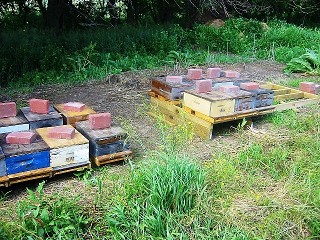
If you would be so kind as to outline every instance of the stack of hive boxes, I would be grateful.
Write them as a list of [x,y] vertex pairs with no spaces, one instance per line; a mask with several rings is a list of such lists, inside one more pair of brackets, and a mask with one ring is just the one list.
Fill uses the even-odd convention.
[[[40,99],[31,99],[28,107],[21,108],[18,112],[14,102],[4,103],[0,103],[0,186],[7,186],[15,183],[39,178],[48,177],[63,173],[90,168],[91,164],[89,154],[89,140],[80,133],[71,125],[63,125],[63,121],[66,123],[75,125],[77,121],[84,121],[88,119],[92,124],[93,128],[97,126],[97,121],[92,121],[89,119],[97,119],[94,111],[83,103],[71,102],[57,105],[56,111],[48,100]],[[125,145],[118,144],[124,147],[109,148],[108,154],[116,154],[124,150],[129,150],[129,143]],[[98,120],[99,126],[111,123],[111,117],[109,113],[103,113],[99,115],[109,116]],[[125,156],[117,154],[123,158],[113,156],[113,161],[123,160]],[[120,141],[124,141],[126,135],[122,129],[118,128],[122,133]],[[95,134],[102,134],[105,130],[100,128],[96,130]],[[118,140],[114,140],[115,145]]]

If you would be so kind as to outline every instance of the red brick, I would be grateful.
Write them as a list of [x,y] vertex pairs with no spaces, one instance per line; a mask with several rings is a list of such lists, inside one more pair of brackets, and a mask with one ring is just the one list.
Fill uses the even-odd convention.
[[167,76],[166,78],[166,82],[170,83],[181,84],[182,82],[182,78],[183,80],[182,76]]
[[217,78],[221,76],[221,68],[208,68],[207,71],[207,78],[212,79],[213,79]]
[[240,73],[236,71],[228,70],[224,70],[226,71],[222,71],[222,76],[226,77],[227,78],[238,78],[240,77]]
[[43,114],[48,114],[49,112],[49,100],[39,99],[30,99],[29,101],[30,111],[34,113]]
[[198,80],[202,79],[202,69],[188,69],[188,79],[193,80]]
[[73,127],[69,126],[59,126],[55,127],[52,127],[48,132],[48,136],[49,138],[62,139],[72,139],[74,137],[75,133],[75,129]]
[[111,125],[111,114],[107,112],[108,113],[104,113],[90,114],[89,117],[89,125],[90,129],[96,130],[97,129],[102,129],[109,128]]
[[4,103],[0,103],[0,118],[3,118],[16,116],[17,112],[16,103],[14,102],[8,102]]
[[223,92],[227,94],[235,94],[239,92],[240,91],[240,87],[232,85],[224,85],[226,86],[221,86],[219,89],[219,91]]
[[84,104],[80,102],[67,102],[69,103],[65,103],[63,106],[64,110],[75,112],[80,112],[84,110],[85,108],[85,104]]
[[300,85],[300,90],[306,92],[314,94],[316,94],[316,84],[312,82],[301,82]]
[[196,92],[199,93],[204,93],[212,91],[212,80],[206,79],[208,80],[200,80],[196,82]]
[[246,90],[258,90],[259,88],[259,84],[254,82],[247,82],[243,83],[240,83],[240,88]]
[[35,140],[36,136],[37,135],[33,132],[10,132],[6,137],[6,142],[9,144],[30,144]]

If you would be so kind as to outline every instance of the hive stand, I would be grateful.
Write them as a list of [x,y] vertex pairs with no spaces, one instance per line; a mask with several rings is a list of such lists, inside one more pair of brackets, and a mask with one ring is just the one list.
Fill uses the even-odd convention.
[[61,139],[49,138],[48,135],[49,132],[52,127],[46,128],[40,128],[36,130],[48,145],[50,148],[50,165],[53,169],[53,175],[61,174],[63,173],[81,170],[92,167],[89,160],[89,142],[82,134],[75,130],[75,136],[71,139]]
[[63,118],[63,123],[67,125],[72,125],[74,128],[76,122],[83,121],[87,120],[90,113],[91,114],[96,113],[94,110],[87,106],[85,106],[85,108],[83,111],[77,112],[65,110],[63,106],[65,104],[57,104],[53,106],[57,111],[61,113]]
[[2,148],[5,158],[7,178],[10,185],[14,183],[21,182],[44,177],[49,177],[52,170],[50,167],[50,158],[49,147],[37,133],[36,139],[32,143],[27,145],[17,144],[7,144],[5,139],[7,134],[0,134],[0,144]]
[[34,113],[30,111],[30,107],[27,107],[21,108],[21,110],[27,120],[28,120],[30,127],[31,130],[39,128],[48,127],[58,126],[63,125],[63,122],[62,117],[51,105],[49,108],[49,113],[47,114],[40,114]]
[[29,125],[28,120],[24,117],[23,113],[19,110],[17,113],[17,116],[13,117],[4,118],[0,118],[0,134],[3,133],[15,132],[20,131],[24,131],[29,130]]
[[90,156],[94,163],[98,166],[113,162],[124,160],[132,157],[132,152],[130,149],[130,144],[126,141],[127,135],[121,127],[113,126],[109,128],[103,129],[94,130],[90,129],[89,125],[89,121],[84,121],[76,123],[76,127],[78,131],[82,133],[85,137],[89,139],[90,145]]
[[5,157],[1,147],[0,148],[0,186],[6,186],[6,185],[8,182],[9,178],[7,176],[6,165],[5,161]]

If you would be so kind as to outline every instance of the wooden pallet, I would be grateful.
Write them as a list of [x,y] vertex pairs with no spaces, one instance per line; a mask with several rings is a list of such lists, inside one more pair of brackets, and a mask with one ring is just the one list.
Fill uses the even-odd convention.
[[8,176],[4,176],[0,177],[0,187],[4,186],[7,187],[9,186],[9,180]]
[[[275,112],[305,106],[311,104],[319,103],[320,99],[317,95],[312,94],[274,84],[262,84],[261,88],[273,90],[275,95],[275,100],[278,104],[266,107],[257,108],[233,113],[228,115],[222,116],[211,117],[198,111],[192,109],[185,106],[181,107],[173,104],[169,101],[164,101],[159,98],[151,97],[150,101],[152,105],[157,107],[160,113],[164,114],[164,121],[173,125],[179,124],[184,120],[193,124],[195,134],[205,139],[211,139],[212,135],[213,125],[215,124],[232,121],[245,118],[268,114]],[[156,117],[158,113],[152,112],[148,112],[152,117]]]
[[28,181],[42,178],[51,177],[52,175],[53,169],[50,167],[46,168],[44,168],[30,171],[13,174],[7,176],[9,180],[8,185],[8,186],[13,184]]
[[130,150],[126,150],[126,151],[110,154],[99,156],[92,158],[92,159],[96,166],[98,166],[98,167],[109,163],[121,161],[129,159],[131,159],[133,155],[133,152]]
[[150,97],[158,99],[162,101],[167,101],[174,105],[181,106],[182,102],[182,100],[171,100],[164,97],[158,94],[153,91],[149,90],[151,91],[148,91],[148,94]]
[[53,173],[52,175],[54,176],[62,174],[71,172],[82,171],[86,169],[90,169],[91,167],[91,163],[85,162],[82,164],[71,164],[66,167],[66,166],[61,167],[57,167],[53,169]]

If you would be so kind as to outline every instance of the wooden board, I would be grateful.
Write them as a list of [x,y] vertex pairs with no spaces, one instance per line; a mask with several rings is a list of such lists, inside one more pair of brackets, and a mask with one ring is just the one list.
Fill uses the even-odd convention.
[[63,120],[64,124],[69,125],[75,126],[75,124],[76,122],[83,121],[88,119],[88,115],[91,114],[95,113],[95,111],[89,107],[87,105],[84,110],[80,112],[75,112],[64,110],[63,105],[64,104],[57,104],[53,106],[57,111],[61,113],[63,117]]
[[27,120],[24,116],[22,112],[20,110],[17,112],[17,116],[13,117],[4,118],[0,118],[0,134],[2,133],[6,133],[20,131],[25,131],[29,130],[29,124]]
[[178,99],[180,100],[171,100],[164,97],[150,90],[149,92],[148,90],[148,95],[151,97],[156,98],[162,101],[168,101],[172,104],[176,105],[180,105],[182,104],[182,100]]
[[21,110],[25,117],[28,121],[30,126],[30,129],[34,129],[46,127],[50,127],[63,125],[63,120],[61,115],[51,106],[50,106],[48,114],[38,114],[30,112],[30,107],[27,107],[21,108]]
[[6,167],[5,156],[2,150],[1,145],[0,147],[0,177],[8,175],[7,174]]
[[86,143],[84,144],[76,145],[58,148],[54,148],[50,150],[50,166],[54,168],[57,167],[67,167],[74,164],[76,165],[84,162],[89,163],[89,145],[90,144]]
[[184,106],[185,106],[203,114],[212,117],[216,117],[228,115],[234,113],[235,105],[235,99],[228,95],[215,91],[210,92],[206,93],[197,93],[194,91],[187,91],[184,93],[183,102]]
[[[194,129],[195,134],[203,138],[208,140],[212,138],[212,136],[213,124],[209,122],[191,114],[186,112],[181,108],[171,104],[168,102],[159,100],[151,97],[150,101],[152,105],[156,106],[156,107],[159,111],[159,113],[164,115],[165,119],[165,121],[174,125],[179,124],[192,124]],[[153,116],[153,117],[157,117],[158,113],[157,112],[153,112],[149,114]]]
[[99,166],[114,162],[126,160],[132,158],[133,153],[131,150],[127,150],[127,151],[120,152],[112,154],[110,154],[94,157],[93,160],[96,166]]
[[8,176],[1,176],[0,179],[0,187],[4,186],[8,187],[9,185],[9,180]]
[[18,173],[16,174],[8,175],[9,181],[9,185],[11,185],[17,183],[33,180],[41,178],[51,177],[52,175],[53,169],[50,167],[46,168],[44,168],[30,171]]
[[59,139],[49,138],[48,135],[49,130],[53,128],[51,127],[47,127],[49,128],[41,128],[36,130],[38,133],[43,139],[51,149],[58,148],[60,148],[70,146],[79,145],[89,143],[89,140],[87,139],[80,133],[76,130],[75,129],[75,134],[74,138],[70,139]]
[[84,163],[72,164],[68,165],[67,167],[65,166],[61,167],[57,167],[53,169],[53,176],[54,176],[66,173],[78,171],[82,171],[86,169],[90,169],[91,167],[91,163],[89,162],[82,162]]

